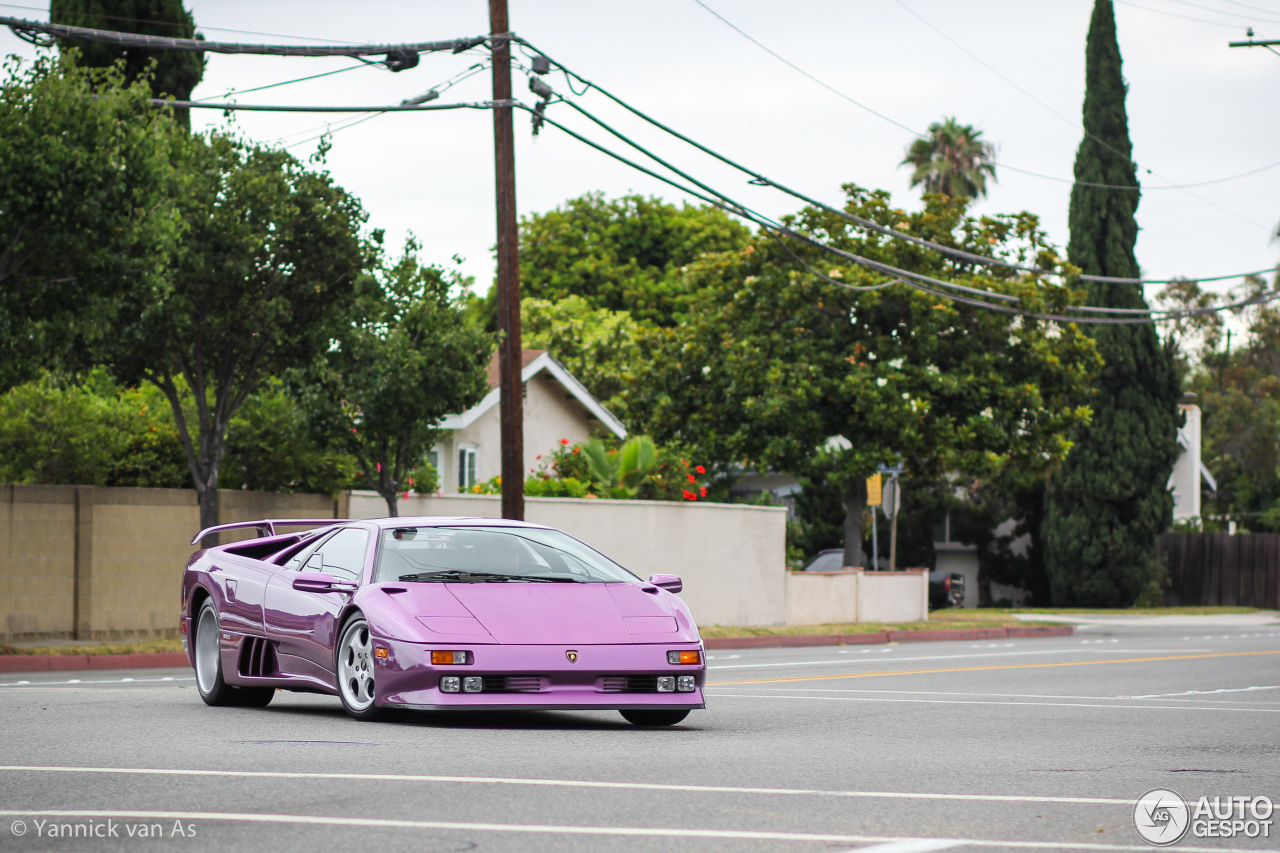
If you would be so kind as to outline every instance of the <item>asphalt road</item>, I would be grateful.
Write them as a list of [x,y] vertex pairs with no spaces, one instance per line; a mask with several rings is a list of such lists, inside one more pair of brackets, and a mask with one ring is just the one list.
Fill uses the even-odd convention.
[[[636,729],[613,713],[556,712],[405,716],[382,724],[350,721],[334,698],[280,693],[269,709],[214,709],[200,703],[190,670],[34,674],[0,680],[0,851],[167,850],[316,851],[320,850],[493,851],[861,851],[1149,849],[1133,826],[1134,801],[1150,788],[1169,787],[1194,805],[1198,797],[1267,796],[1280,804],[1280,629],[1279,625],[1223,628],[1104,626],[1070,638],[712,652],[708,707],[673,729]],[[1174,849],[1280,849],[1280,825],[1267,838],[1183,839]]]

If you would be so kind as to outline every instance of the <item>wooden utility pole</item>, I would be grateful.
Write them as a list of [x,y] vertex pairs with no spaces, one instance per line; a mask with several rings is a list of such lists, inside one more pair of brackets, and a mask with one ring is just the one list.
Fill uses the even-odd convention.
[[[502,515],[506,519],[524,520],[522,353],[513,124],[513,110],[509,105],[493,108],[494,125],[497,231],[497,324],[500,335],[499,364]],[[491,47],[493,74],[493,98],[496,103],[512,99],[511,62],[507,0],[489,0]]]

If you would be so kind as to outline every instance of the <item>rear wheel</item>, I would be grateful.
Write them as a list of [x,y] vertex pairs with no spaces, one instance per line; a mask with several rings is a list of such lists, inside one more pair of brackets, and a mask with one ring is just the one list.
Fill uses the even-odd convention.
[[210,706],[233,706],[239,704],[237,693],[223,678],[220,649],[218,622],[216,608],[211,599],[206,599],[197,616],[194,642],[195,648],[194,655],[197,687],[202,700]]
[[340,697],[348,714],[358,720],[372,720],[380,716],[380,710],[374,703],[375,694],[373,645],[367,621],[362,615],[356,615],[344,627],[338,646],[336,665],[336,673]]
[[686,718],[689,710],[647,709],[643,710],[620,710],[621,715],[629,722],[638,726],[669,726],[677,724]]

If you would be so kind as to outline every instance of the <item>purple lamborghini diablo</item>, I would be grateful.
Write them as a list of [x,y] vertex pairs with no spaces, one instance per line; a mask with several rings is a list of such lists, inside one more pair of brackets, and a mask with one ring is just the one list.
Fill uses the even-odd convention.
[[[182,586],[181,634],[203,700],[210,705],[266,706],[277,689],[337,695],[350,716],[366,721],[391,708],[422,710],[618,710],[633,725],[671,726],[704,705],[705,655],[696,625],[678,593],[682,583],[676,575],[653,575],[646,582],[583,543],[555,529],[529,523],[491,519],[423,517],[347,521],[279,519],[224,525],[200,532],[192,544],[218,529],[256,527],[260,537],[196,551],[187,565]],[[277,533],[279,527],[308,527],[301,532]]]

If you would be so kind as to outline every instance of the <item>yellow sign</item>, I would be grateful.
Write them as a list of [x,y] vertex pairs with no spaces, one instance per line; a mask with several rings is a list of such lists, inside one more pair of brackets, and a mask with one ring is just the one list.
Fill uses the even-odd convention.
[[868,506],[878,506],[882,504],[882,486],[881,475],[878,473],[866,479],[868,496],[867,503]]

